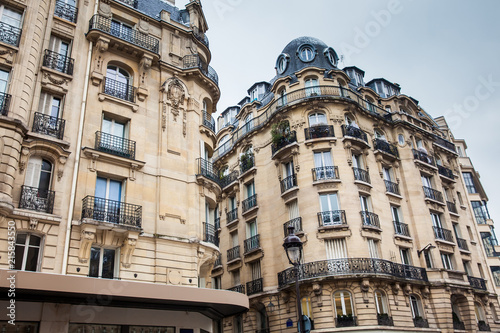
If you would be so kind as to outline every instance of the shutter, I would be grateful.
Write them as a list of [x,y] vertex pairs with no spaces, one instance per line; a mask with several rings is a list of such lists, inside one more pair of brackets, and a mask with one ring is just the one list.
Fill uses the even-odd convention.
[[37,156],[32,156],[34,157],[30,157],[27,168],[26,167],[26,172],[24,185],[32,187],[38,188],[40,179],[40,176],[42,164],[42,158]]

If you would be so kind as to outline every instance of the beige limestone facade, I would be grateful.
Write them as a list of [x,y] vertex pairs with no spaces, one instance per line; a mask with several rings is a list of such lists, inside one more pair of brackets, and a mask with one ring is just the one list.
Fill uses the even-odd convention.
[[[295,282],[297,273],[300,284],[300,301],[306,324],[314,332],[456,332],[499,331],[500,323],[497,314],[500,310],[494,283],[480,237],[481,225],[475,222],[473,209],[469,203],[467,185],[463,178],[464,163],[452,134],[441,119],[435,120],[420,107],[417,100],[400,92],[401,87],[382,78],[364,83],[364,72],[357,67],[337,68],[337,54],[317,38],[303,37],[290,41],[276,61],[276,77],[269,82],[256,82],[248,91],[249,95],[238,104],[225,110],[218,119],[217,149],[199,173],[219,184],[223,191],[218,209],[221,256],[212,271],[212,285],[248,294],[250,301],[250,312],[224,320],[224,332],[295,332],[297,328],[297,298]],[[303,243],[303,258],[297,272],[288,261],[282,244],[289,231],[291,225]]]
[[[0,270],[1,302],[3,310],[14,300],[16,308],[1,314],[2,332],[150,332],[212,332],[217,330],[219,319],[248,310],[248,297],[233,292],[196,288],[210,279],[212,267],[219,253],[213,223],[204,219],[207,205],[215,206],[221,190],[195,176],[200,157],[213,153],[216,142],[213,114],[220,96],[217,73],[209,66],[211,55],[205,33],[208,28],[200,1],[190,1],[184,9],[177,8],[172,1],[57,0],[53,1],[10,0],[0,2],[0,155]],[[14,276],[15,293],[9,293],[10,276]]]

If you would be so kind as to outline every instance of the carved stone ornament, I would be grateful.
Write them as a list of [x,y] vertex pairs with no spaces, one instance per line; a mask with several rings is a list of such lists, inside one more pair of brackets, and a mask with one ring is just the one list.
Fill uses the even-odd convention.
[[87,263],[88,260],[90,256],[91,248],[93,242],[95,238],[95,230],[82,230],[81,235],[80,241],[79,258],[79,262],[82,263]]
[[99,15],[103,16],[107,18],[111,18],[112,17],[112,13],[110,5],[109,6],[108,1],[102,1],[99,6],[99,10],[98,11]]
[[38,219],[32,218],[31,217],[29,224],[29,229],[32,230],[36,230],[36,229],[38,225]]
[[141,19],[138,24],[137,27],[137,28],[141,33],[148,34],[150,26],[149,23],[149,19],[146,17],[141,17]]
[[28,161],[29,155],[29,149],[27,148],[22,148],[21,153],[19,164],[19,169],[21,174],[23,173],[26,167]]
[[171,102],[174,108],[177,108],[184,103],[185,93],[184,89],[182,85],[179,81],[179,80],[175,78],[169,85],[168,88],[167,93],[167,97]]

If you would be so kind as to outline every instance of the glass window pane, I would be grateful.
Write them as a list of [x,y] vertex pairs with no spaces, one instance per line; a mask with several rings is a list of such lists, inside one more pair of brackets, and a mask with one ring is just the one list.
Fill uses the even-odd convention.
[[99,272],[100,252],[100,248],[91,247],[91,252],[90,257],[89,276],[92,277],[99,277]]
[[[17,270],[21,270],[22,268],[22,264],[24,255],[24,251],[25,247],[26,246],[17,244],[15,248],[15,263],[14,268]],[[24,235],[22,236],[27,236],[25,235]]]
[[34,236],[36,235],[32,235],[30,236],[29,245],[34,246],[40,246],[40,241],[41,241],[40,237]]
[[108,199],[116,201],[121,201],[121,187],[122,185],[120,181],[113,180],[109,180],[109,190]]
[[108,278],[112,279],[114,276],[114,268],[115,250],[109,249],[103,249],[103,258],[102,273],[102,277],[104,278]]
[[29,271],[37,271],[37,267],[39,248],[37,247],[28,247],[28,251],[24,270]]

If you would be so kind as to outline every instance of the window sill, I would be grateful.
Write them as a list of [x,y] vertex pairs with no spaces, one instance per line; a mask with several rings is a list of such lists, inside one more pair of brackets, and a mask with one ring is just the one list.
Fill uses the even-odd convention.
[[243,216],[246,217],[247,217],[258,210],[259,206],[257,205],[254,206],[243,212],[242,213]]
[[107,100],[118,104],[124,106],[131,108],[132,112],[137,112],[139,108],[138,104],[131,102],[109,95],[103,93],[99,93],[98,96],[99,101],[103,101]]
[[29,131],[28,134],[29,138],[30,137],[36,138],[52,142],[65,147],[68,148],[70,147],[70,142],[63,140],[58,139],[52,136]]
[[30,219],[38,220],[38,222],[42,222],[54,224],[60,224],[62,220],[62,216],[40,212],[32,210],[24,209],[14,208],[12,215],[16,216],[23,217]]

